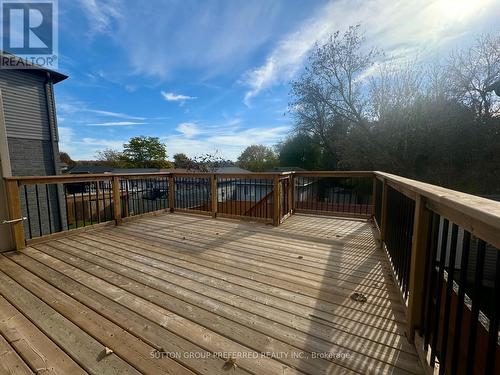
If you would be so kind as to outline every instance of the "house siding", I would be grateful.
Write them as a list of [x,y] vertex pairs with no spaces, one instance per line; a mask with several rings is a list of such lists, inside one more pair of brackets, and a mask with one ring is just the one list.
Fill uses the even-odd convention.
[[49,120],[45,90],[44,84],[46,79],[43,76],[29,72],[12,70],[0,70],[0,87],[2,90],[6,128],[8,138],[15,138],[41,140],[51,140],[51,130],[49,126]]
[[[2,94],[5,123],[11,166],[12,176],[19,176],[25,175],[38,176],[60,174],[54,157],[59,154],[57,139],[57,125],[56,121],[53,94],[53,86],[49,84],[47,96],[44,75],[27,71],[5,70],[0,72],[0,87]],[[24,221],[26,238],[35,237],[44,234],[65,229],[66,223],[64,201],[61,187],[40,185],[37,192],[34,186],[21,187],[21,203],[23,215],[27,217],[29,209],[30,222]]]

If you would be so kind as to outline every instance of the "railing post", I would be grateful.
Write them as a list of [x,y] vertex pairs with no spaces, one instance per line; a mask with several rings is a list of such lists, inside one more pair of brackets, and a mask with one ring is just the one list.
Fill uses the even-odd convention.
[[16,246],[16,250],[23,250],[26,246],[24,228],[24,224],[22,215],[22,211],[20,201],[18,180],[6,180],[6,189],[8,205],[9,215],[9,220],[18,220],[11,224],[12,235]]
[[387,211],[388,207],[387,206],[387,195],[388,187],[385,177],[382,182],[383,182],[382,198],[381,207],[381,214],[380,233],[380,237],[382,248],[384,242],[386,238],[386,231]]
[[288,196],[288,204],[289,214],[292,214],[294,210],[294,205],[293,207],[294,201],[294,178],[293,174],[290,174],[289,177]]
[[217,217],[218,203],[218,192],[217,175],[213,174],[211,176],[211,199],[212,217],[215,218]]
[[273,225],[275,226],[279,226],[280,224],[280,196],[281,198],[280,189],[280,180],[279,175],[275,175],[273,179]]
[[120,178],[116,176],[114,176],[112,182],[113,205],[114,211],[114,217],[116,225],[118,225],[122,222],[121,207],[121,195],[120,182]]
[[430,212],[425,206],[425,199],[419,194],[417,194],[415,202],[414,224],[413,229],[412,247],[409,280],[409,292],[407,314],[407,337],[412,343],[415,336],[415,329],[417,328],[421,318],[422,305],[424,298],[424,290],[423,290],[425,270],[425,260],[427,256],[427,243],[429,224],[431,216]]
[[174,181],[174,177],[173,175],[169,175],[168,178],[168,201],[170,212],[173,213],[175,209],[175,198]]

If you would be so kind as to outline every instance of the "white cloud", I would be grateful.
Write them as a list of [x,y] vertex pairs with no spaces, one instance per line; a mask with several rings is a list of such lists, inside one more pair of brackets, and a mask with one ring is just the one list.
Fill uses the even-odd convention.
[[98,139],[89,137],[81,138],[76,134],[74,129],[66,127],[59,127],[59,150],[66,152],[75,160],[94,160],[97,151],[108,148],[116,149],[120,149],[126,141],[120,140]]
[[284,83],[294,77],[302,67],[306,57],[316,43],[322,43],[337,30],[346,30],[349,26],[359,24],[366,30],[367,44],[381,48],[394,58],[415,58],[418,53],[427,54],[438,51],[447,43],[449,48],[452,42],[466,34],[470,36],[481,31],[485,17],[500,13],[500,2],[492,0],[362,0],[338,0],[329,2],[313,16],[305,21],[298,29],[284,37],[267,57],[264,63],[244,73],[243,80],[248,88],[244,98],[245,104],[250,105],[250,101],[262,91],[274,85]]
[[189,156],[192,157],[206,153],[212,153],[217,150],[223,158],[234,160],[240,155],[244,148],[253,144],[261,144],[269,146],[273,146],[286,137],[292,126],[280,126],[258,127],[242,130],[239,128],[240,119],[229,119],[223,123],[216,125],[212,124],[203,126],[195,123],[182,123],[176,129],[178,133],[164,137],[163,140],[166,142],[169,156],[179,152],[185,153]]
[[82,109],[85,111],[93,113],[100,115],[118,118],[124,119],[135,120],[146,120],[146,118],[145,117],[141,117],[133,116],[122,113],[113,112],[100,110],[90,109]]
[[91,34],[109,31],[114,21],[122,17],[121,7],[121,3],[116,0],[80,0],[80,3],[86,14],[89,21]]
[[135,74],[164,79],[170,77],[175,69],[203,69],[203,78],[214,74],[227,72],[230,68],[238,69],[245,59],[276,35],[278,26],[288,22],[280,17],[286,8],[286,1],[229,1],[225,2],[215,1],[188,2],[184,1],[133,1],[121,2],[117,0],[79,0],[81,7],[87,16],[91,33],[103,33],[112,38],[116,45],[122,48],[126,54],[132,69],[127,68],[127,74],[131,71]]
[[161,94],[166,101],[171,101],[178,102],[176,101],[185,102],[183,101],[198,99],[195,97],[179,94],[175,94],[171,92],[169,92],[161,91]]
[[184,136],[188,138],[191,138],[201,133],[201,131],[196,123],[192,123],[187,122],[183,123],[182,123],[177,126],[176,130]]
[[80,101],[70,100],[72,101],[59,100],[57,104],[58,119],[63,118],[74,118],[76,114],[90,114],[121,119],[126,120],[132,120],[143,121],[148,119],[145,117],[135,116],[123,113],[109,111],[97,109],[90,108],[86,103]]
[[89,126],[104,127],[124,126],[145,125],[143,124],[147,124],[143,122],[134,122],[126,121],[123,121],[119,122],[109,122],[99,123],[89,124]]

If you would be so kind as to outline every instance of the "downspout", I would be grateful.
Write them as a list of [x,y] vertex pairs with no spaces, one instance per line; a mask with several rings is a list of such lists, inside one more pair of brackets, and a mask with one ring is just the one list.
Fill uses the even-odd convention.
[[[55,176],[61,174],[59,162],[60,158],[58,145],[58,141],[57,120],[55,114],[55,103],[53,93],[53,86],[50,72],[46,72],[46,79],[44,84],[47,114],[49,122],[49,133],[51,144],[53,160],[54,171]],[[62,201],[63,193],[61,185],[56,185],[57,193],[57,201],[60,224],[60,230],[65,230],[64,226],[65,218],[62,211],[63,203]]]

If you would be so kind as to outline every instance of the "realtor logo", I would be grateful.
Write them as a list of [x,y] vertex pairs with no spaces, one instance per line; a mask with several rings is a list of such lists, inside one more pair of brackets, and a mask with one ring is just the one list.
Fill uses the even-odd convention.
[[30,64],[40,65],[49,68],[57,68],[57,0],[0,0],[1,6],[1,50],[10,54],[16,55],[18,59],[7,59],[2,55],[1,68],[29,68]]

